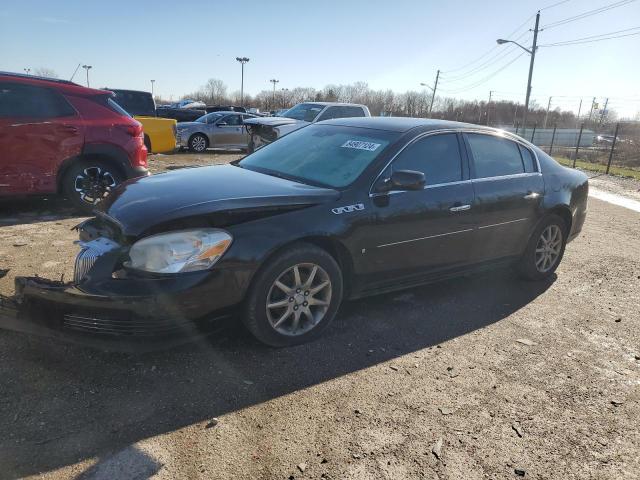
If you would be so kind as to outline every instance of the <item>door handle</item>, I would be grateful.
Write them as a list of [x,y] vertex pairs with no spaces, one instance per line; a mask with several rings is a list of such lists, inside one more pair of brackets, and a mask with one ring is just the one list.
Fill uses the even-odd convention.
[[535,199],[539,197],[541,195],[538,193],[529,191],[523,198],[527,200],[531,199]]
[[467,204],[465,205],[455,206],[450,208],[449,210],[452,212],[457,212],[470,210],[471,209],[471,205]]
[[78,128],[74,126],[69,125],[65,125],[61,128],[63,128],[63,130],[71,133],[76,133],[78,132]]

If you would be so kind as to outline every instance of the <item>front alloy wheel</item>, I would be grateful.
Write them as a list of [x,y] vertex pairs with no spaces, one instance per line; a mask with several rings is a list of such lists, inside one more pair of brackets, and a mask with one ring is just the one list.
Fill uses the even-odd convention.
[[330,277],[323,268],[313,263],[301,263],[287,269],[273,283],[269,292],[266,307],[267,316],[272,327],[279,333],[292,336],[303,335],[315,327],[323,319],[327,312],[331,301],[332,287]]
[[243,322],[249,331],[261,342],[271,346],[279,347],[295,345],[309,341],[318,337],[336,315],[342,299],[342,272],[336,260],[326,251],[312,244],[301,242],[287,246],[264,263],[256,274],[246,299]]

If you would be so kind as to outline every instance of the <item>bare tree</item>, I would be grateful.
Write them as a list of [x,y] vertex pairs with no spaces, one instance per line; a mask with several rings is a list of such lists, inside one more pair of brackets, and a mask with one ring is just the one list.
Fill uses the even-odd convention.
[[209,103],[214,104],[223,104],[227,97],[227,86],[222,80],[211,78],[207,82],[202,89]]
[[34,70],[34,75],[43,77],[54,78],[58,78],[58,76],[56,72],[52,69],[45,67],[39,67]]

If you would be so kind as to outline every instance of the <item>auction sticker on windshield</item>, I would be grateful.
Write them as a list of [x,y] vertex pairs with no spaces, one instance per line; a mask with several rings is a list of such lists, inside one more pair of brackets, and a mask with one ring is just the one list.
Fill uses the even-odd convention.
[[356,140],[349,140],[344,143],[341,147],[346,148],[350,148],[371,151],[375,151],[381,144],[369,142],[360,141]]

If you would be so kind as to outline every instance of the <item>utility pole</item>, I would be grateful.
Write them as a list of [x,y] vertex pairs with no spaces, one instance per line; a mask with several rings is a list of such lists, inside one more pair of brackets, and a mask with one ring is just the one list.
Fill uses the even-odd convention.
[[246,57],[236,57],[236,60],[241,63],[241,106],[244,106],[243,88],[244,78],[244,67],[245,63],[249,62],[250,59]]
[[434,101],[437,88],[439,79],[440,70],[437,70],[437,74],[436,77],[432,94],[432,96],[429,109],[429,115],[431,115]]
[[275,96],[276,84],[280,81],[276,79],[271,79],[269,80],[272,84],[273,82],[273,93],[272,100],[273,108],[275,109],[276,104],[275,100]]
[[93,67],[90,65],[83,65],[82,68],[86,70],[86,79],[87,87],[89,87],[89,70]]
[[151,89],[152,99],[154,95],[154,86],[155,80],[153,79],[150,80],[151,84]]
[[535,23],[534,32],[533,42],[531,51],[530,66],[528,76],[528,80],[526,96],[524,111],[523,116],[523,136],[526,130],[526,123],[529,106],[530,97],[532,86],[531,86],[535,57],[537,46],[537,38],[539,30],[540,11],[538,11],[536,15],[536,19]]
[[536,15],[533,42],[531,49],[527,49],[515,41],[504,39],[497,39],[497,43],[500,45],[507,43],[512,43],[518,46],[526,52],[530,54],[530,62],[525,103],[523,117],[523,133],[522,131],[523,137],[526,131],[526,123],[529,106],[530,96],[532,87],[531,84],[536,52],[537,50],[537,38],[539,31],[540,10]]
[[490,108],[492,97],[492,95],[493,91],[490,91],[489,95],[489,99],[487,105],[486,123],[487,127],[489,124]]
[[591,105],[591,107],[588,119],[589,121],[591,120],[594,108],[596,99],[596,97],[593,97]]
[[289,91],[288,90],[287,88],[282,88],[282,107],[284,108],[286,107],[285,100],[285,92]]
[[[580,117],[582,105],[582,97],[580,100],[578,112],[576,119],[578,123]],[[576,129],[577,127],[577,123],[576,124]]]
[[605,101],[604,108],[602,109],[599,124],[599,126],[601,126],[607,109],[608,103],[609,98],[606,98]]
[[549,99],[547,108],[545,116],[543,125],[543,129],[546,129],[548,117],[550,109],[551,102],[552,100],[552,96],[550,96]]

